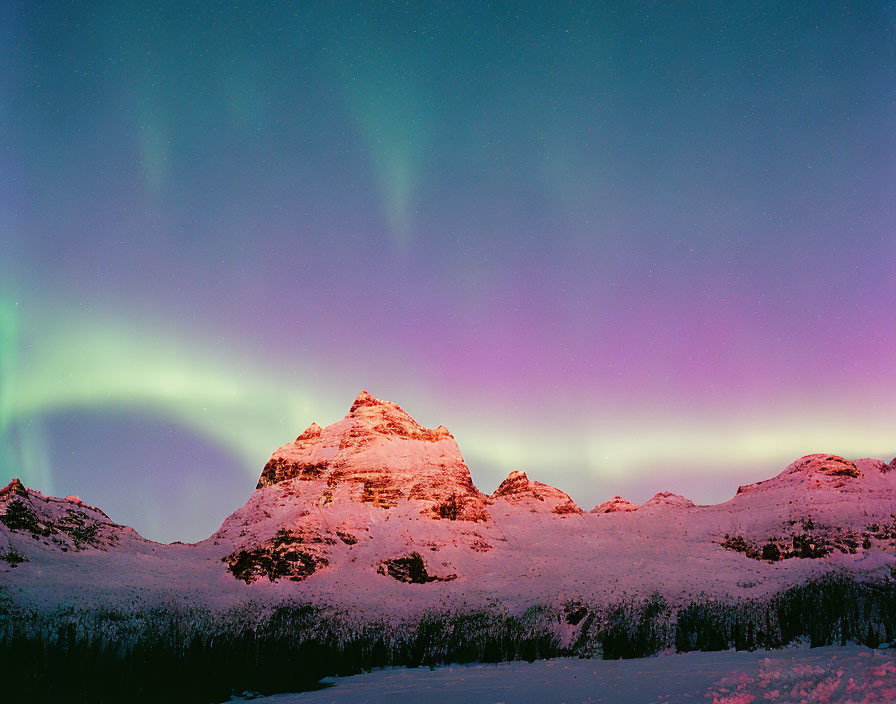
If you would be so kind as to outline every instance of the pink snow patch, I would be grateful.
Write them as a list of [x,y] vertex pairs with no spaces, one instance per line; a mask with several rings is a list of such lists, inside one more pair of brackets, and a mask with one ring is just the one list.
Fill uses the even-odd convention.
[[754,679],[745,672],[737,672],[724,678],[717,683],[718,691],[711,690],[705,695],[707,698],[712,697],[712,704],[749,704],[756,699],[755,695],[746,690],[753,689]]
[[827,677],[815,682],[802,682],[797,684],[793,689],[791,693],[791,697],[799,697],[800,701],[807,701],[823,703],[834,701],[832,698],[839,687],[842,674],[842,669],[836,675]]
[[746,692],[742,692],[726,696],[715,696],[713,699],[713,704],[750,704],[755,700],[755,696]]
[[893,704],[896,700],[896,664],[891,660],[884,662],[871,662],[886,655],[864,652],[847,658],[834,656],[826,663],[794,663],[790,667],[767,658],[760,661],[760,670],[755,680],[744,674],[734,674],[719,680],[706,696],[715,704],[741,704],[752,700],[744,697],[754,695],[768,702],[784,701],[795,704],[836,704],[842,702],[850,704]]
[[892,663],[886,663],[878,667],[872,668],[870,672],[873,676],[880,677],[884,677],[892,674],[896,674],[896,666]]

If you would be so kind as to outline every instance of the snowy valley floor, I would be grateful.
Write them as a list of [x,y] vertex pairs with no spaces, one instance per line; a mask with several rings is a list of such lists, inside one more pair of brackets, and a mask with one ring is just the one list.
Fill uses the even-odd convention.
[[709,704],[804,704],[894,704],[896,700],[896,650],[874,650],[860,646],[792,648],[776,651],[693,653],[613,661],[564,658],[537,661],[411,669],[397,668],[348,677],[327,678],[334,686],[313,692],[277,695],[252,701],[261,704],[300,704],[422,702],[429,704],[464,702],[475,703],[556,703],[601,702],[607,704],[674,704],[694,701]]

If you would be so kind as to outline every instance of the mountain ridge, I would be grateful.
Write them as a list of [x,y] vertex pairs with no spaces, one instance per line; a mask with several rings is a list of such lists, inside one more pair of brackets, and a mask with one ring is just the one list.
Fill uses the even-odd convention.
[[[383,611],[396,598],[398,610],[423,608],[433,597],[474,605],[496,599],[520,605],[573,598],[611,603],[628,595],[658,592],[673,600],[695,592],[752,599],[838,570],[883,579],[896,567],[896,463],[872,459],[849,460],[830,454],[805,455],[770,479],[743,486],[725,503],[703,506],[664,490],[639,506],[617,496],[585,512],[563,491],[515,469],[489,496],[477,489],[453,435],[443,426],[425,429],[395,403],[378,400],[365,391],[359,394],[344,418],[323,428],[314,422],[293,441],[275,450],[261,472],[255,492],[210,537],[197,543],[161,545],[148,540],[75,497],[46,497],[15,480],[0,492],[0,580],[27,596],[59,600],[72,599],[73,589],[84,598],[137,598],[156,602],[173,593],[208,604],[298,598]],[[129,574],[125,584],[117,573]]]

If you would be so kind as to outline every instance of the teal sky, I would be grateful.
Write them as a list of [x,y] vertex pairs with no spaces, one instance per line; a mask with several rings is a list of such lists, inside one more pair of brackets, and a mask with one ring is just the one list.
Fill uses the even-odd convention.
[[310,424],[337,421],[360,389],[397,402],[426,425],[445,424],[455,434],[480,488],[490,492],[512,468],[561,487],[587,508],[619,492],[636,502],[667,489],[706,503],[729,499],[739,483],[766,478],[803,453],[819,451],[888,458],[896,454],[896,42],[894,2],[596,3],[429,3],[245,4],[8,2],[0,10],[0,137],[0,467],[0,482],[16,476],[49,493],[75,493],[154,539],[204,538],[247,496],[271,451]]

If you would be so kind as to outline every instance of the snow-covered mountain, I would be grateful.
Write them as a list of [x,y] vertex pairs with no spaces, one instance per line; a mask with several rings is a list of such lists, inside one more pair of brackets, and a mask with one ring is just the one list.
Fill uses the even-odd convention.
[[584,513],[565,492],[513,471],[490,496],[478,491],[452,434],[444,427],[425,429],[395,404],[361,392],[343,419],[323,429],[314,423],[293,441],[276,450],[262,471],[254,494],[209,539],[193,545],[152,543],[75,497],[49,498],[15,480],[0,493],[0,583],[16,600],[46,603],[168,603],[174,600],[213,606],[288,599],[363,608],[365,613],[413,613],[440,603],[462,609],[498,602],[517,608],[574,601],[611,604],[630,597],[657,593],[682,603],[697,594],[729,598],[762,597],[827,573],[845,570],[862,578],[887,577],[896,566],[896,462],[809,454],[772,479],[740,488],[730,502],[700,507],[682,496],[661,492],[639,507],[617,496]]
[[527,510],[533,513],[546,512],[561,516],[584,513],[566,493],[552,486],[539,482],[530,480],[523,471],[513,471],[508,476],[490,497],[497,504],[504,502],[510,505],[509,509],[512,513]]
[[0,528],[9,545],[9,550],[1,553],[7,563],[11,564],[10,554],[24,555],[14,550],[18,546],[29,552],[35,542],[44,549],[60,552],[95,550],[107,551],[142,539],[133,529],[116,524],[100,509],[86,504],[76,496],[68,496],[64,498],[48,497],[33,489],[26,489],[19,479],[15,478],[0,491]]

